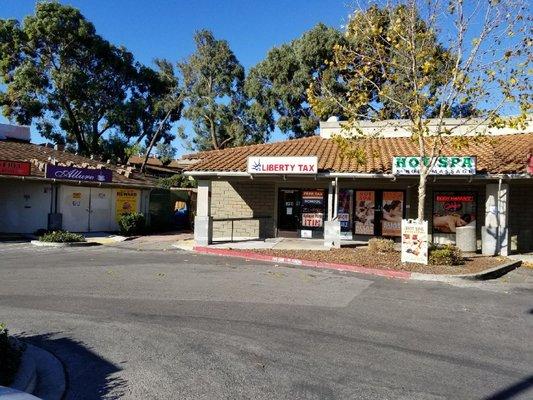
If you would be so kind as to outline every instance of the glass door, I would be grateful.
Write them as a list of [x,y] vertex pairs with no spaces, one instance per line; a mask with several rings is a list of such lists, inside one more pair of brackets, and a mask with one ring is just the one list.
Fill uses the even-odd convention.
[[300,205],[300,195],[299,190],[289,189],[280,189],[278,193],[278,229],[281,231],[287,231],[296,233],[299,225]]

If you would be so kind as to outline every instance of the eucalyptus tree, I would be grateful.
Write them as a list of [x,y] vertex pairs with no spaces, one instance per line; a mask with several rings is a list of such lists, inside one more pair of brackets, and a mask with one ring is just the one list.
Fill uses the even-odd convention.
[[21,124],[35,123],[42,136],[58,144],[62,144],[84,155],[92,155],[119,160],[124,159],[127,143],[152,135],[154,125],[158,128],[161,117],[155,106],[166,93],[165,81],[160,82],[160,74],[135,62],[133,55],[124,48],[113,45],[97,34],[94,25],[75,8],[54,2],[37,2],[34,14],[27,17],[21,22],[13,19],[0,19],[0,81],[6,89],[0,92],[0,105],[4,116]]
[[216,39],[210,31],[202,30],[195,34],[194,39],[196,48],[195,52],[184,61],[177,64],[180,72],[185,102],[183,116],[192,122],[194,132],[193,136],[188,138],[182,133],[182,137],[189,140],[189,147],[197,150],[216,149],[257,142],[264,141],[266,130],[262,121],[251,114],[248,100],[243,91],[245,75],[244,69],[231,49],[227,41]]
[[[321,77],[328,66],[327,61],[332,59],[334,46],[344,41],[340,32],[323,24],[318,24],[299,38],[270,50],[265,58],[251,69],[246,80],[246,93],[253,101],[254,111],[267,121],[271,130],[276,125],[281,131],[294,137],[301,137],[314,134],[319,124],[319,116],[312,110],[309,104],[306,91],[312,78]],[[343,86],[340,81],[330,80],[330,87],[336,92],[343,92]],[[329,115],[338,115],[343,111],[338,107],[333,107],[328,111]]]

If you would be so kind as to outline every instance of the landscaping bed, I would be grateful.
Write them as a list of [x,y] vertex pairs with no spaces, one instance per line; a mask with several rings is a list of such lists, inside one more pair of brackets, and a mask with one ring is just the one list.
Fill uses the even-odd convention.
[[290,258],[331,263],[347,264],[370,268],[396,270],[430,274],[467,274],[476,273],[509,261],[507,257],[487,257],[483,256],[465,257],[463,265],[449,266],[451,265],[425,265],[413,263],[400,263],[400,252],[391,252],[377,253],[369,250],[365,247],[357,248],[346,248],[326,250],[281,250],[269,249],[253,250],[250,252],[269,256]]

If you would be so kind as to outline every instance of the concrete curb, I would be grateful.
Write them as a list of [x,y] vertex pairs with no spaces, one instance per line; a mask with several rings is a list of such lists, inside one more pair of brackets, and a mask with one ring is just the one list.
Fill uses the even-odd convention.
[[381,269],[377,269],[359,266],[346,264],[331,263],[316,261],[298,259],[282,257],[271,256],[255,253],[251,251],[238,251],[229,249],[211,248],[199,246],[195,246],[193,250],[200,253],[249,259],[254,260],[295,265],[323,269],[328,269],[374,275],[387,277],[391,278],[406,279],[410,278],[411,273],[407,271],[401,271]]
[[412,273],[411,279],[418,280],[448,282],[469,281],[481,281],[485,280],[496,279],[519,267],[521,265],[521,261],[514,260],[476,273],[470,274],[442,275],[437,275],[417,273]]
[[44,242],[37,240],[32,240],[30,243],[33,245],[40,247],[87,247],[100,245],[100,243],[96,242],[74,242],[70,243],[48,242]]
[[61,400],[66,389],[66,380],[63,366],[59,360],[51,353],[39,347],[25,343],[26,348],[23,354],[20,368],[11,387],[13,389],[25,392],[46,400]]
[[12,388],[8,388],[1,386],[0,387],[0,400],[42,400],[32,395]]
[[32,394],[38,397],[47,400],[60,400],[62,399],[66,389],[66,378],[63,364],[51,353],[39,347],[28,344],[28,348],[32,351],[32,356],[36,362],[38,379],[36,387]]
[[410,279],[424,281],[450,282],[465,281],[477,281],[495,279],[504,275],[514,269],[520,267],[521,261],[511,261],[474,274],[465,274],[443,275],[418,273],[414,272],[371,268],[349,264],[331,263],[299,259],[272,256],[255,253],[252,251],[243,251],[228,249],[213,248],[202,246],[194,246],[192,251],[205,254],[234,257],[269,262],[295,265],[323,269],[327,269],[365,274],[406,280]]
[[24,344],[17,340],[15,340],[16,344],[20,346],[26,346],[22,354],[19,368],[10,387],[16,390],[29,393],[33,393],[36,386],[37,380],[37,366],[35,360],[32,356],[32,353],[28,346]]

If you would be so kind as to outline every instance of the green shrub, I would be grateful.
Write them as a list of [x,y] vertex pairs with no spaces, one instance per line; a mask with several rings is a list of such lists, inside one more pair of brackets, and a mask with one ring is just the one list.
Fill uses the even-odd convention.
[[69,232],[67,231],[54,231],[46,233],[39,237],[39,240],[43,242],[71,243],[80,242],[84,242],[86,241],[83,235]]
[[24,349],[9,338],[7,329],[4,324],[0,323],[0,386],[9,386],[12,382],[19,368],[21,357]]
[[449,244],[442,246],[431,246],[429,250],[429,264],[434,265],[449,265],[451,266],[464,264],[464,259],[460,250],[454,245]]
[[373,238],[368,241],[368,250],[372,252],[387,253],[393,252],[394,250],[394,241],[390,239],[380,238]]
[[120,216],[118,223],[120,228],[120,232],[125,235],[129,236],[130,235],[134,235],[142,233],[145,228],[146,221],[144,215],[141,213],[127,213]]

